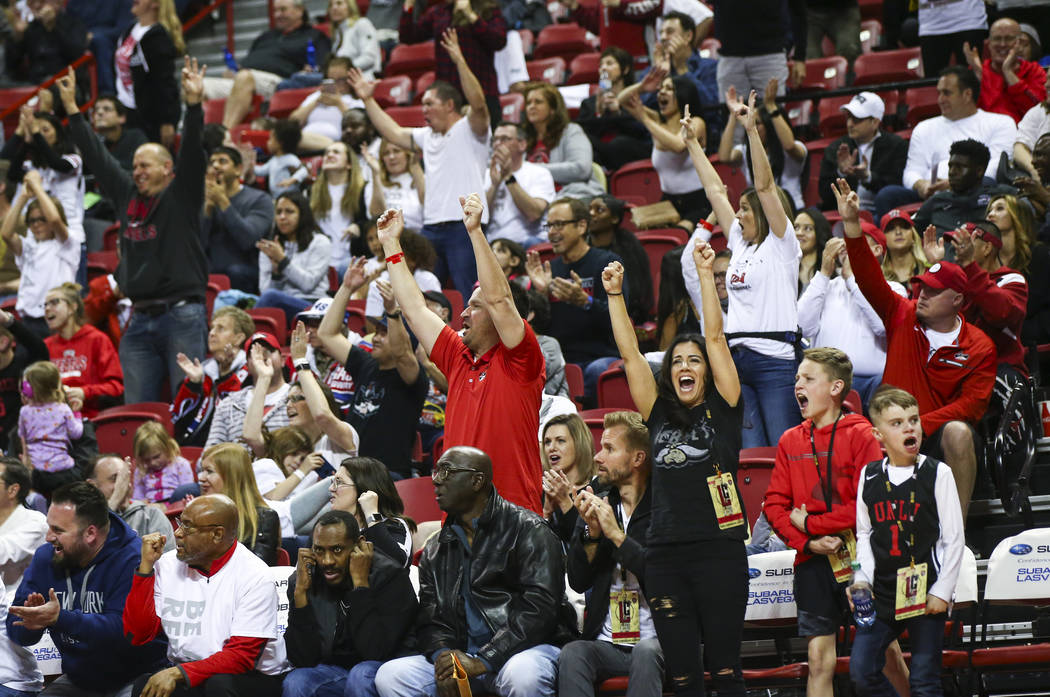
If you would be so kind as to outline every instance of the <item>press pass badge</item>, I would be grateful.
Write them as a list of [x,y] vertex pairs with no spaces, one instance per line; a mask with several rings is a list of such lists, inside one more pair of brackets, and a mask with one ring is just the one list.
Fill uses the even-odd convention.
[[635,590],[622,589],[610,594],[610,613],[613,644],[636,644],[640,639],[639,593]]
[[728,472],[722,472],[716,469],[716,474],[708,477],[707,481],[719,528],[723,530],[744,524],[744,515],[735,488],[732,474]]
[[899,621],[924,614],[926,609],[927,585],[927,564],[924,562],[919,564],[913,564],[897,570],[897,586],[895,606],[895,620]]
[[845,583],[850,581],[852,574],[852,562],[856,555],[856,538],[852,530],[846,530],[837,535],[842,539],[843,543],[835,553],[827,557],[834,575],[836,583]]

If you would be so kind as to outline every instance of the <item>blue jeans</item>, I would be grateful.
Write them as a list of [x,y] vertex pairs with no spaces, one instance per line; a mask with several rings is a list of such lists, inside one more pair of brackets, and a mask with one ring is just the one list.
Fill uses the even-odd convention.
[[363,661],[357,664],[350,670],[346,684],[345,697],[379,697],[375,679],[377,672],[384,662],[372,660],[373,661]]
[[[554,697],[556,690],[557,664],[560,649],[548,644],[542,644],[514,654],[495,675],[487,673],[471,680],[471,686],[474,693],[493,692],[502,697]],[[376,687],[381,697],[437,697],[433,665],[423,656],[416,655],[397,659],[384,663],[376,674]]]
[[282,687],[282,697],[343,697],[347,681],[348,670],[338,666],[320,664],[314,667],[296,668],[285,676]]
[[874,203],[875,207],[874,219],[877,223],[881,221],[882,216],[894,208],[921,201],[920,197],[913,189],[898,185],[887,185],[878,191],[875,197]]
[[279,82],[275,91],[313,87],[318,87],[324,78],[324,74],[320,71],[300,71],[293,74],[286,79]]
[[620,358],[616,356],[598,358],[585,364],[579,364],[583,372],[584,380],[584,398],[585,406],[590,408],[596,405],[597,395],[597,383],[600,376],[613,363]]
[[905,630],[909,633],[912,656],[910,667],[910,685],[912,697],[942,697],[941,675],[943,638],[946,614],[935,615],[923,615],[899,622],[886,622],[878,618],[871,627],[864,628],[858,627],[850,658],[850,677],[857,695],[861,697],[896,697],[897,693],[884,675],[885,651],[889,644]]
[[271,289],[264,290],[256,303],[256,307],[272,307],[282,310],[285,314],[287,322],[290,326],[298,313],[312,305],[312,301],[303,299],[282,291]]
[[191,359],[206,359],[207,312],[203,303],[190,302],[153,317],[144,313],[134,313],[119,346],[120,360],[124,375],[125,402],[129,404],[150,401],[161,401],[164,378],[168,378],[173,393],[185,376],[176,359],[177,353],[183,353]]
[[852,389],[855,389],[859,393],[863,407],[866,410],[871,399],[875,392],[882,382],[882,373],[871,376],[861,376],[854,374],[852,380]]
[[0,697],[33,697],[40,693],[34,692],[29,692],[17,690],[0,685]]
[[741,396],[744,401],[742,448],[774,446],[785,431],[801,423],[801,413],[794,395],[794,384],[797,365],[796,360],[773,358],[739,345],[732,352],[741,385]]
[[458,220],[424,225],[420,231],[434,246],[438,258],[433,272],[443,282],[450,276],[454,286],[461,294],[465,303],[470,297],[478,279],[475,259],[471,242],[463,222]]

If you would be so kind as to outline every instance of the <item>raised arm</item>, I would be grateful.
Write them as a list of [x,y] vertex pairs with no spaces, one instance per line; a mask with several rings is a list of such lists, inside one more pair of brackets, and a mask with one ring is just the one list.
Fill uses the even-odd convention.
[[693,258],[699,278],[703,309],[704,338],[715,386],[721,396],[729,405],[734,406],[739,400],[741,390],[738,374],[730,350],[728,341],[723,331],[723,322],[721,308],[714,282],[713,264],[716,253],[707,242],[697,241],[693,248]]
[[771,167],[757,128],[757,113],[755,109],[756,94],[752,90],[747,105],[739,103],[735,104],[737,116],[743,121],[749,142],[754,176],[754,186],[771,231],[776,237],[781,238],[785,234],[788,222],[786,213],[781,202]]
[[349,71],[348,78],[352,88],[359,98],[364,102],[368,118],[382,137],[404,149],[411,149],[413,145],[411,129],[404,128],[397,124],[374,99],[374,83],[367,80],[355,67]]
[[688,150],[695,169],[700,179],[720,226],[727,232],[730,225],[735,218],[735,212],[729,200],[727,190],[723,182],[704,152],[697,137],[687,105],[681,124],[680,136],[683,140]]
[[[637,337],[624,300],[623,292],[624,268],[620,262],[611,262],[602,272],[602,282],[608,297],[609,312],[615,341],[624,363],[630,393],[644,420],[648,419],[657,397],[657,384],[647,361],[639,349]],[[720,318],[720,307],[718,313]]]
[[509,283],[492,250],[481,227],[482,204],[480,196],[475,192],[460,200],[464,215],[464,222],[475,254],[482,299],[488,309],[502,344],[511,350],[518,345],[525,335],[523,318],[518,314]]
[[[738,121],[736,114],[730,109],[727,124],[722,134],[719,142],[718,155],[720,162],[730,165],[737,165],[742,164],[742,155],[739,150],[735,149],[735,144],[734,139]],[[727,103],[739,102],[736,96],[735,88],[731,86],[727,93]]]
[[778,82],[777,78],[771,78],[764,93],[764,109],[770,114],[776,136],[785,154],[798,162],[806,156],[806,149],[797,143],[791,126],[782,108],[778,108],[776,101]]
[[305,326],[300,320],[293,331],[290,344],[291,357],[296,368],[296,375],[312,419],[331,442],[347,452],[356,452],[358,447],[358,436],[353,427],[332,413],[327,400],[314,373],[308,367],[304,370],[300,368],[306,361],[307,339]]
[[448,53],[456,67],[465,100],[470,107],[468,118],[473,133],[479,138],[484,138],[489,134],[490,117],[483,88],[477,78],[471,70],[460,48],[457,34],[455,29],[447,29],[441,39],[441,45]]
[[417,338],[430,355],[434,344],[445,325],[441,319],[427,307],[423,295],[415,281],[404,258],[400,243],[400,235],[404,228],[403,216],[401,210],[388,210],[377,220],[377,233],[387,259],[387,268],[395,297]]
[[23,251],[22,237],[16,232],[17,224],[21,216],[21,212],[28,201],[30,193],[28,187],[24,185],[4,217],[2,225],[0,225],[0,235],[9,246],[15,256],[21,256]]
[[396,359],[396,368],[401,379],[406,385],[413,385],[418,378],[421,367],[412,349],[410,339],[402,320],[402,315],[397,306],[390,283],[386,281],[380,280],[375,283],[383,299],[384,313],[387,319],[388,336],[387,341],[390,352]]
[[359,257],[352,260],[345,273],[340,286],[326,311],[318,328],[317,334],[327,354],[340,363],[345,363],[352,344],[342,332],[347,305],[355,292],[366,283],[365,267],[366,261],[364,257]]
[[252,394],[245,413],[242,437],[245,442],[251,449],[255,457],[264,457],[266,448],[262,430],[262,423],[264,415],[265,399],[274,375],[274,370],[261,344],[256,343],[252,345],[248,359],[252,364],[254,376]]
[[23,182],[38,202],[41,212],[57,238],[60,242],[65,243],[68,238],[68,229],[51,197],[44,188],[42,180],[37,170],[29,170],[25,175]]

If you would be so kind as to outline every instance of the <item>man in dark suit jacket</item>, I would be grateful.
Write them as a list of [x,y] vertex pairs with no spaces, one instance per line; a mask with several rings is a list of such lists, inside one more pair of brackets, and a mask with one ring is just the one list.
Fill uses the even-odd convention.
[[825,150],[819,176],[819,188],[822,210],[835,210],[836,204],[830,184],[839,178],[846,178],[852,189],[858,191],[863,209],[874,211],[874,195],[885,185],[900,185],[907,159],[908,143],[900,137],[880,129],[885,107],[882,99],[873,92],[860,92],[841,108],[847,116],[847,135],[831,143]]

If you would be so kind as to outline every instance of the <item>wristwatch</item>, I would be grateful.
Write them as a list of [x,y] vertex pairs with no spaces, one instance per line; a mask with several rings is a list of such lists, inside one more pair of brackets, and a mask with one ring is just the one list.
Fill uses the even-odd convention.
[[591,537],[589,525],[585,524],[581,530],[579,534],[580,540],[583,544],[595,544],[600,541],[600,537]]
[[517,184],[516,179],[514,175],[513,174],[507,178],[505,182],[508,186],[511,184]]
[[402,310],[396,310],[393,312],[384,312],[384,314],[387,318],[396,319],[401,319],[402,315]]
[[370,523],[377,523],[382,522],[384,518],[380,512],[375,512],[370,515],[369,520]]

